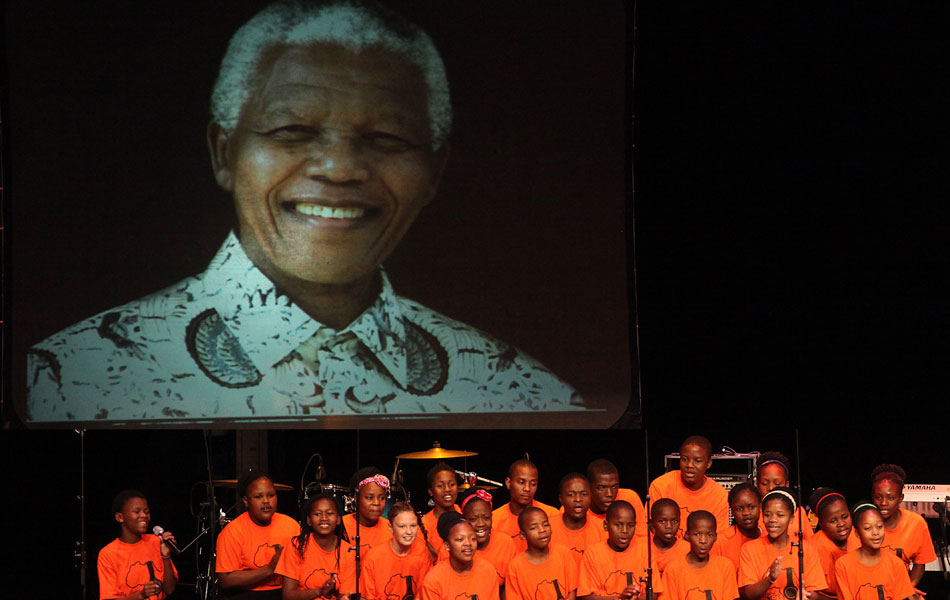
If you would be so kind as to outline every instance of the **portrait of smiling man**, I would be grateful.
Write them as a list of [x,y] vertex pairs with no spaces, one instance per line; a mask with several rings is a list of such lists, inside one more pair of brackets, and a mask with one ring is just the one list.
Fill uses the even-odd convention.
[[150,295],[82,321],[31,347],[27,359],[27,422],[310,419],[315,417],[585,411],[585,400],[567,383],[518,348],[397,294],[382,267],[423,209],[435,197],[449,155],[452,112],[445,69],[433,42],[423,31],[384,6],[369,2],[279,2],[261,11],[233,35],[212,93],[207,139],[216,183],[233,197],[236,226],[204,272]]

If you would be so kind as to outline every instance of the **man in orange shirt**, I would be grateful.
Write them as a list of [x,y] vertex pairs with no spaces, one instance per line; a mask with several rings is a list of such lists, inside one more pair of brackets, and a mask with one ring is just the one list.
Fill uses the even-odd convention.
[[700,510],[690,513],[686,525],[686,539],[690,550],[682,557],[672,561],[663,574],[667,600],[733,600],[739,597],[736,572],[731,560],[722,556],[709,556],[717,538],[717,523],[715,517],[707,511]]
[[534,463],[527,459],[520,459],[511,464],[504,484],[510,493],[510,502],[494,510],[492,515],[493,527],[495,531],[511,538],[514,543],[517,552],[523,552],[527,547],[524,539],[520,538],[520,530],[517,519],[522,510],[530,506],[542,509],[552,519],[558,512],[556,508],[534,500],[538,487],[538,470]]
[[562,506],[561,512],[550,520],[552,542],[562,545],[570,551],[578,566],[587,547],[602,540],[606,535],[601,520],[589,518],[589,509],[591,501],[590,487],[586,478],[582,474],[574,472],[564,476],[559,485],[559,500]]
[[[625,500],[631,505],[637,514],[636,537],[647,538],[647,515],[639,495],[631,489],[619,487],[619,472],[616,466],[609,460],[601,458],[593,461],[587,466],[587,476],[591,489],[591,503],[589,515],[602,523],[605,517],[606,512],[612,502],[616,500]],[[606,530],[601,530],[602,539],[606,539]]]
[[541,509],[529,507],[521,512],[518,519],[522,539],[526,541],[527,548],[524,552],[515,556],[510,563],[505,585],[506,600],[575,600],[577,568],[569,550],[560,544],[551,543],[551,526],[547,515]]
[[[722,528],[729,524],[727,492],[719,483],[707,477],[706,473],[711,463],[712,446],[707,438],[700,436],[691,436],[684,441],[680,448],[680,469],[669,472],[655,479],[650,485],[649,494],[651,500],[655,501],[661,498],[669,498],[675,500],[682,512],[682,516],[688,517],[690,513],[699,510],[706,510],[714,515]],[[682,538],[685,532],[682,522],[676,536]]]

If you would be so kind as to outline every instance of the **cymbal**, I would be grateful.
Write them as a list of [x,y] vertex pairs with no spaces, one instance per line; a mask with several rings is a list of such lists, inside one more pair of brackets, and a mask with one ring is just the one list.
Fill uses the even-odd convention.
[[[485,485],[476,485],[473,489],[481,489],[487,491],[499,489],[499,486]],[[466,483],[458,485],[458,489],[461,490],[472,489],[472,486]]]
[[439,459],[465,457],[477,455],[479,453],[462,450],[453,450],[443,449],[437,440],[430,449],[424,451],[412,452],[396,456],[400,459]]
[[[224,480],[213,480],[212,483],[215,487],[230,488],[236,488],[238,483],[238,479],[228,479]],[[292,491],[296,489],[291,486],[274,482],[273,483],[275,490],[280,491]]]

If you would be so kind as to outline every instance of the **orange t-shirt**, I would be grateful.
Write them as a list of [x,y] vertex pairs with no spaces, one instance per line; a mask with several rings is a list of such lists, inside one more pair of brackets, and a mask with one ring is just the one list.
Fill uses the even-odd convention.
[[[276,544],[282,546],[285,553],[291,550],[291,539],[300,533],[299,525],[293,518],[280,513],[275,513],[269,525],[263,527],[256,524],[251,520],[249,513],[245,512],[225,526],[218,537],[216,545],[216,572],[224,573],[261,568],[266,566],[274,556]],[[281,577],[276,574],[250,589],[260,591],[277,589],[281,588]]]
[[[504,535],[491,535],[488,546],[476,550],[476,557],[489,562],[495,569],[498,579],[498,586],[503,585],[508,569],[510,563],[517,553],[514,543],[511,539]],[[438,558],[439,562],[447,561],[449,557],[448,552],[443,544]]]
[[572,552],[562,545],[551,542],[549,546],[549,555],[543,564],[534,564],[528,560],[525,553],[520,553],[511,560],[505,582],[505,594],[507,600],[556,600],[565,598],[577,588],[577,567],[572,556]]
[[[778,549],[773,546],[766,534],[743,545],[740,552],[740,564],[737,584],[741,587],[759,582],[766,576],[772,564],[778,556],[782,557],[779,576],[770,586],[761,600],[784,600],[783,590],[787,584],[789,569],[791,573],[791,584],[797,588],[799,574],[797,547],[792,547],[790,539],[784,548]],[[808,541],[803,541],[804,557],[804,572],[803,583],[806,591],[823,590],[827,585],[817,553]]]
[[690,513],[700,510],[705,510],[713,514],[717,522],[717,531],[729,527],[728,493],[719,483],[708,477],[701,488],[697,491],[693,491],[685,487],[681,481],[679,469],[666,473],[655,479],[650,486],[649,493],[651,500],[657,500],[663,498],[669,498],[675,501],[681,509],[680,526],[677,533],[677,537],[682,539],[684,535],[687,519]]
[[[646,584],[641,582],[647,575],[647,546],[645,541],[633,540],[624,552],[617,552],[610,548],[606,540],[589,547],[586,551],[579,570],[577,593],[578,597],[593,594],[604,596],[617,596],[629,585],[628,581],[636,584],[643,590]],[[664,592],[663,579],[654,571],[653,578],[653,589],[656,594]]]
[[[625,488],[619,488],[617,495],[615,500],[625,500],[633,506],[635,513],[635,538],[646,537],[648,533],[647,522],[647,515],[643,504],[639,496],[635,491]],[[601,540],[607,540],[607,535],[606,529],[602,526],[605,520],[606,513],[599,515],[588,509],[588,520],[594,519],[598,524],[597,526]],[[561,510],[563,513],[563,506]]]
[[658,570],[660,575],[664,573],[668,565],[679,558],[684,557],[690,550],[690,544],[683,540],[677,539],[672,547],[662,552],[655,544],[651,537],[650,542],[652,546],[652,558],[655,569]]
[[362,583],[365,587],[361,589],[361,597],[373,600],[402,599],[411,591],[413,596],[417,595],[427,572],[432,564],[428,552],[420,553],[411,549],[408,555],[399,556],[393,550],[390,542],[373,548],[367,553],[363,563]]
[[[426,539],[439,554],[440,548],[444,543],[444,541],[439,535],[437,529],[437,517],[434,516],[435,508],[426,513],[421,519],[422,525],[426,532]],[[459,506],[454,504],[453,508],[455,512],[461,513]]]
[[583,527],[577,530],[570,530],[564,525],[562,512],[549,520],[552,529],[550,543],[562,545],[570,551],[576,565],[580,564],[586,548],[602,540],[601,532],[607,535],[603,528],[603,519],[594,519],[588,518]]
[[479,600],[499,600],[499,587],[495,571],[487,561],[481,560],[476,554],[472,568],[469,572],[462,574],[455,572],[448,560],[440,562],[429,571],[423,583],[420,596],[420,600],[468,600],[477,595]]
[[[152,562],[155,580],[162,581],[164,576],[164,563],[160,549],[161,541],[159,537],[151,534],[144,534],[139,542],[132,544],[124,542],[117,538],[100,550],[97,561],[97,567],[101,600],[125,597],[143,589],[145,584],[152,579],[148,570],[148,563]],[[156,598],[160,600],[166,597],[162,590]],[[173,572],[177,575],[177,570],[172,563]]]
[[896,553],[903,561],[908,568],[912,564],[926,564],[936,560],[936,555],[930,533],[925,520],[921,515],[900,508],[901,517],[896,528],[892,530],[886,529],[883,547]]
[[[514,515],[510,509],[510,502],[492,511],[492,528],[493,532],[499,532],[511,538],[515,545],[516,552],[520,553],[526,550],[527,546],[526,541],[520,538],[520,529],[518,525],[518,515]],[[534,500],[532,506],[541,509],[547,514],[549,521],[554,519],[559,514],[556,508]]]
[[[803,526],[801,531],[804,539],[810,541],[815,534],[805,512],[804,508],[800,507],[792,517],[787,529],[788,533],[793,539],[797,540],[800,520],[804,516]],[[760,511],[758,525],[761,531],[765,532],[764,517]]]
[[861,542],[853,528],[846,541],[846,549],[842,550],[821,530],[811,539],[812,545],[818,553],[820,562],[827,582],[826,595],[838,595],[838,590],[834,568],[837,560],[846,554],[862,546]]
[[[721,556],[729,559],[734,565],[736,571],[738,571],[739,565],[739,558],[741,547],[746,543],[759,538],[747,538],[737,527],[733,525],[724,530],[717,531],[717,539],[710,552],[710,556]],[[760,536],[765,534],[761,533],[765,530],[760,528]]]
[[879,562],[873,566],[866,566],[859,561],[856,553],[850,552],[837,561],[835,568],[840,598],[850,600],[878,600],[882,597],[886,600],[904,600],[916,592],[911,582],[904,562],[891,552],[881,552]]
[[[375,525],[371,527],[361,525],[359,529],[360,540],[361,558],[365,557],[367,551],[373,547],[389,542],[392,536],[388,519],[380,517]],[[349,545],[355,545],[356,527],[356,513],[351,513],[344,516],[342,521],[346,532],[350,539]],[[419,535],[416,539],[421,539]]]
[[356,592],[356,576],[355,553],[349,549],[346,543],[340,539],[340,549],[328,552],[322,549],[311,534],[302,558],[293,543],[282,552],[276,570],[279,575],[297,580],[301,589],[319,589],[333,574],[337,575],[337,590],[344,594]]
[[721,556],[710,556],[706,565],[700,569],[689,564],[684,556],[672,561],[664,572],[663,579],[666,590],[664,596],[667,600],[734,600],[739,597],[735,567],[730,560]]

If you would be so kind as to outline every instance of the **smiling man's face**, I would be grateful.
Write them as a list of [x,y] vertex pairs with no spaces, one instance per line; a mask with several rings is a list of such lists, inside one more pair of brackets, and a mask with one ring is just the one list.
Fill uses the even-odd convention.
[[233,132],[213,127],[209,138],[217,181],[234,196],[242,246],[256,266],[278,284],[292,280],[326,285],[354,284],[373,277],[379,264],[391,254],[421,210],[435,195],[446,152],[432,152],[425,82],[418,68],[388,51],[371,49],[356,54],[336,45],[324,43],[276,49],[264,59],[257,89],[244,107]]

